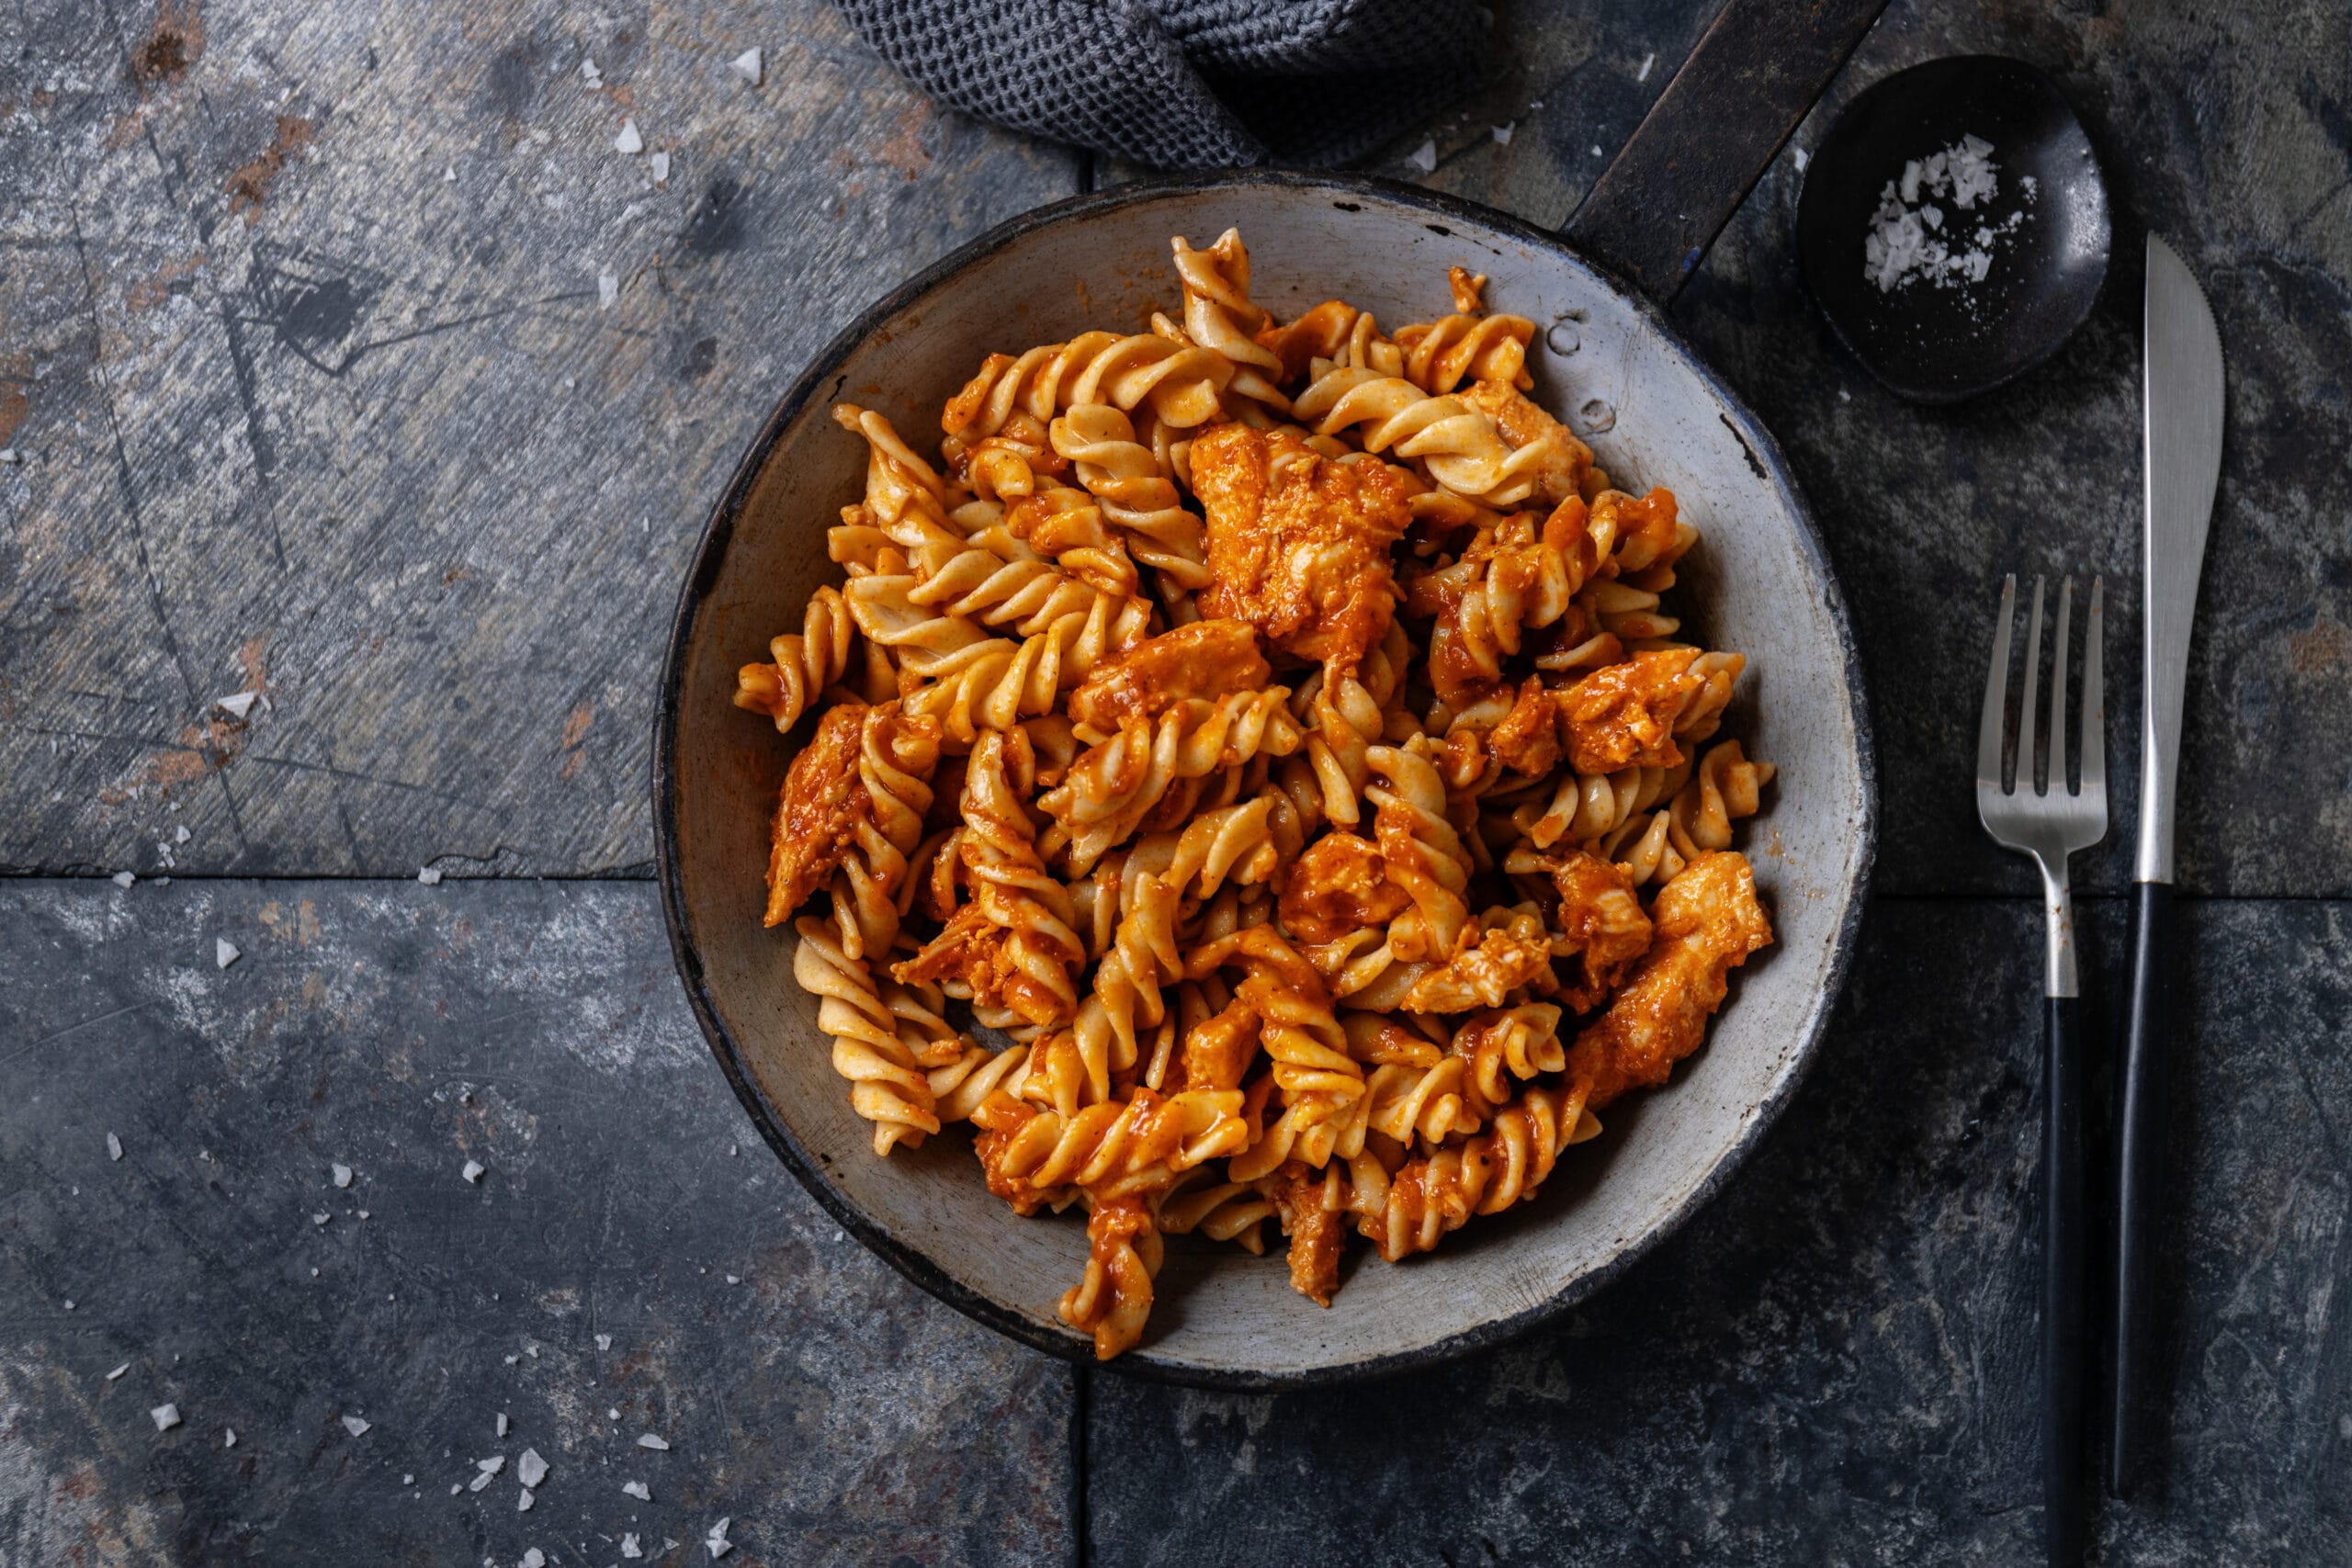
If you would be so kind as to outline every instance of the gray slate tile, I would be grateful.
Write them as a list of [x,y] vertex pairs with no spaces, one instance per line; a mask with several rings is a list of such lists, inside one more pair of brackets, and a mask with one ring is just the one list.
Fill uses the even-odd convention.
[[[2039,1072],[2038,909],[2019,902],[1885,901],[1871,910],[1853,986],[1813,1077],[1751,1168],[1690,1227],[1554,1330],[1454,1366],[1351,1390],[1257,1397],[1204,1394],[1098,1374],[1090,1395],[1088,1490],[1093,1562],[1104,1568],[1330,1561],[1386,1563],[2014,1562],[2040,1560],[2036,1443]],[[2102,1519],[2107,1561],[2142,1564],[2341,1563],[2352,1531],[2352,1321],[2335,1309],[2352,1193],[2342,1139],[2352,1116],[2352,931],[2343,906],[2305,903],[2191,904],[2186,941],[2195,1021],[2183,1052],[2187,1177],[2169,1286],[2182,1304],[2167,1347],[2177,1415],[2161,1495]],[[2090,911],[2089,952],[2111,998],[2123,953],[2121,908],[2110,901]]]
[[[514,1562],[535,1545],[554,1563],[613,1562],[622,1532],[693,1544],[729,1515],[741,1562],[1035,1564],[1068,1553],[1073,1373],[938,1305],[839,1232],[757,1139],[704,1047],[675,983],[653,888],[639,884],[109,883],[0,883],[0,1562]],[[533,1447],[553,1468],[520,1514],[520,1454]],[[483,1492],[449,1493],[495,1455],[507,1464]],[[158,1434],[147,1412],[169,1400],[183,1424]],[[225,972],[214,964],[220,936],[243,951]]]

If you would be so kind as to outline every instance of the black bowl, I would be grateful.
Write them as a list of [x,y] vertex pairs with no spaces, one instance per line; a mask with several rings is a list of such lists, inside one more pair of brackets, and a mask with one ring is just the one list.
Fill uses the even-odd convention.
[[[1928,404],[1958,401],[2009,381],[2049,358],[2089,316],[2107,274],[2111,239],[2108,197],[2096,151],[2069,103],[2045,73],[2024,62],[1997,56],[1962,56],[1929,62],[1878,82],[1846,106],[1812,157],[1799,208],[1798,245],[1806,287],[1838,336],[1872,375],[1902,397]],[[1982,280],[1947,288],[1922,277],[1883,290],[1865,274],[1865,242],[1887,184],[1900,180],[1907,161],[1926,158],[1972,135],[1990,143],[1998,183],[1996,194],[1966,213],[1943,203],[1948,233],[1970,234],[1988,219],[1996,229],[2014,213],[2018,220],[1989,247],[1993,261]]]

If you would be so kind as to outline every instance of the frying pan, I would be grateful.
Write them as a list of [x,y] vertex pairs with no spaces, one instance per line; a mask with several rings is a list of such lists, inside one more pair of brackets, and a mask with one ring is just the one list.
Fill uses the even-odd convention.
[[840,505],[860,494],[865,451],[826,417],[832,401],[850,397],[919,434],[988,352],[1065,339],[1090,326],[1136,322],[1176,299],[1169,236],[1206,240],[1237,224],[1251,248],[1254,298],[1283,318],[1337,295],[1396,323],[1442,312],[1450,263],[1487,274],[1492,307],[1534,318],[1536,395],[1571,421],[1624,489],[1668,485],[1703,534],[1677,595],[1705,645],[1745,651],[1751,670],[1726,728],[1781,771],[1745,842],[1780,938],[1743,971],[1708,1043],[1667,1089],[1612,1106],[1606,1134],[1566,1158],[1537,1201],[1464,1227],[1431,1256],[1390,1267],[1356,1250],[1330,1310],[1295,1295],[1280,1262],[1171,1239],[1146,1340],[1112,1368],[1198,1385],[1263,1390],[1377,1375],[1497,1343],[1566,1308],[1621,1272],[1728,1181],[1795,1088],[1829,1016],[1850,956],[1874,844],[1875,787],[1860,675],[1842,596],[1777,445],[1660,312],[1722,224],[1871,20],[1883,0],[1733,0],[1561,237],[1476,205],[1384,181],[1260,171],[1136,186],[1066,201],[1011,221],[914,277],[859,316],[795,383],[758,434],[710,518],[681,597],[660,693],[653,778],[660,883],[677,968],[718,1061],[769,1145],[841,1224],[916,1282],[980,1321],[1053,1354],[1087,1359],[1091,1342],[1057,1321],[1053,1304],[1080,1272],[1087,1242],[1073,1219],[1019,1219],[986,1190],[962,1133],[876,1158],[791,969],[792,937],[760,925],[769,818],[795,744],[731,705],[736,669],[800,620],[808,592],[834,576],[823,540]]

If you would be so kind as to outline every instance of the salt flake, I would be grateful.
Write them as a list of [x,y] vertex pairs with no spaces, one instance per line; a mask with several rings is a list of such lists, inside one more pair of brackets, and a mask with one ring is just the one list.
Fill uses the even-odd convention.
[[1647,53],[1636,74],[1637,83],[1645,82],[1656,62],[1657,57],[1655,52]]
[[223,1448],[235,1448],[237,1441],[237,1435],[232,1427],[223,1427]]
[[666,1440],[656,1435],[649,1433],[640,1436],[637,1440],[637,1447],[658,1451],[667,1451],[671,1446]]
[[509,1427],[509,1417],[505,1413],[502,1412],[495,1416],[495,1435],[503,1439],[508,1433]]
[[726,1536],[731,1523],[731,1517],[722,1517],[710,1529],[703,1543],[713,1560],[723,1556],[732,1550],[731,1543],[727,1540]]
[[107,1381],[115,1381],[125,1375],[130,1369],[130,1363],[125,1363],[105,1374]]
[[600,308],[608,309],[616,303],[619,288],[619,277],[608,268],[600,272],[597,282]]
[[653,177],[657,183],[666,182],[670,176],[671,167],[671,154],[666,152],[655,152],[650,159]]
[[611,1345],[611,1336],[607,1334],[599,1334],[594,1337],[597,1347],[600,1351],[609,1351]]
[[218,700],[216,705],[230,714],[232,717],[242,720],[246,718],[259,695],[256,692],[245,691]]
[[762,82],[763,72],[763,57],[762,49],[755,47],[745,51],[729,62],[728,69],[734,74],[748,83],[756,85]]
[[636,1533],[628,1532],[622,1537],[619,1546],[619,1554],[623,1559],[635,1560],[642,1558],[644,1554]]
[[461,1168],[461,1175],[464,1180],[469,1183],[478,1184],[487,1168],[476,1160],[468,1159]]
[[506,1461],[503,1454],[476,1461],[478,1470],[485,1474],[495,1475],[503,1470]]
[[346,1189],[351,1185],[354,1176],[354,1170],[349,1166],[334,1162],[331,1166],[331,1178],[334,1186],[340,1189]]
[[371,1423],[363,1418],[354,1416],[345,1416],[342,1418],[342,1424],[352,1437],[356,1438],[364,1435],[371,1428]]
[[417,874],[417,881],[424,886],[437,886],[442,882],[444,873],[436,868],[421,868]]
[[634,118],[627,118],[614,143],[616,150],[626,155],[635,155],[644,151],[644,141]]
[[150,1416],[159,1432],[168,1430],[181,1424],[181,1416],[175,1403],[167,1403],[151,1409]]
[[114,874],[111,879],[119,887],[127,888],[133,886],[137,879],[134,873],[127,870]]
[[1515,132],[1515,121],[1509,123],[1491,127],[1490,133],[1494,141],[1498,145],[1509,146]]
[[533,1488],[539,1486],[550,1469],[548,1463],[533,1448],[526,1448],[519,1458],[517,1465],[518,1477],[524,1486]]
[[106,1134],[106,1145],[110,1160],[119,1161],[123,1158],[123,1148],[118,1135],[112,1132]]
[[313,1213],[311,1219],[315,1226],[323,1226],[330,1223],[332,1217],[331,1213],[324,1212]]
[[625,1494],[641,1501],[650,1502],[650,1487],[642,1481],[631,1481],[624,1483],[621,1489]]
[[525,1488],[519,1492],[516,1506],[516,1511],[521,1512],[530,1511],[535,1502],[535,1495],[530,1489]]
[[224,938],[216,938],[216,948],[215,953],[217,968],[224,970],[241,958],[241,950],[232,942]]
[[[521,1568],[545,1568],[546,1559],[539,1549],[532,1548],[527,1550],[521,1561]],[[524,1506],[527,1507],[527,1502]]]
[[175,827],[174,837],[174,842],[177,844],[185,844],[190,840],[192,834],[186,825],[182,824]]
[[1408,156],[1406,162],[1424,173],[1433,172],[1437,162],[1437,155],[1433,139],[1425,139],[1423,142]]

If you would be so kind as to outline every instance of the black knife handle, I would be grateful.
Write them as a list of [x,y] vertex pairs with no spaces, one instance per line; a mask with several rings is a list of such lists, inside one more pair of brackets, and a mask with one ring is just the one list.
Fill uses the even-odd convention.
[[2085,1281],[2082,1070],[2079,998],[2052,997],[2045,998],[2043,1200],[2045,1231],[2042,1314],[2043,1391],[2041,1416],[2045,1532],[2051,1568],[2081,1568],[2085,1535],[2083,1444],[2085,1342]]
[[2110,1428],[2109,1490],[2117,1497],[2130,1497],[2140,1477],[2139,1429],[2147,1394],[2162,1197],[2164,1147],[2166,1140],[2177,924],[2174,888],[2167,883],[2138,883],[2132,943],[2132,977],[2119,1133],[2114,1346],[2116,1369]]

